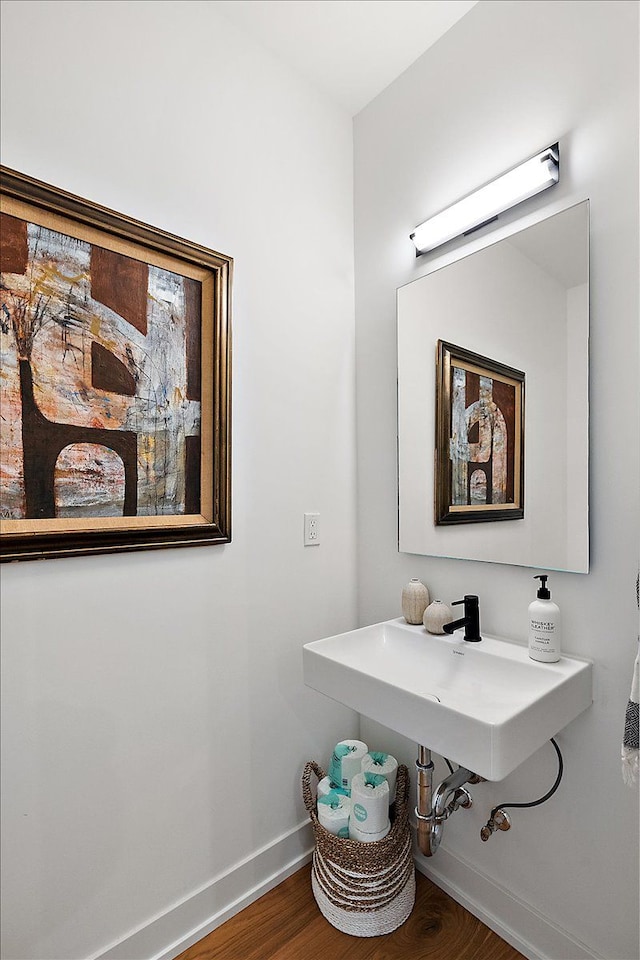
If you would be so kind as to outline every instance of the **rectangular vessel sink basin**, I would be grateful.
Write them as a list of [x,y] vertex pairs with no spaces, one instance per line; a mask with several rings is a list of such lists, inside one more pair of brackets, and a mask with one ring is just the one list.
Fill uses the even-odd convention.
[[558,663],[542,663],[529,659],[527,647],[485,635],[480,643],[465,642],[461,636],[430,636],[421,625],[410,625],[400,618],[308,643],[303,648],[304,682],[312,688],[492,781],[503,779],[592,703],[592,663],[563,655]]

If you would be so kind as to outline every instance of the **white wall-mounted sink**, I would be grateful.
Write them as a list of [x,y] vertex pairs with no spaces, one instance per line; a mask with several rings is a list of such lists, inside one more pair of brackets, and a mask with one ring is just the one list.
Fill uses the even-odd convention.
[[316,690],[490,780],[502,780],[592,703],[592,663],[563,655],[559,662],[548,664],[530,660],[526,646],[483,635],[482,642],[470,643],[457,636],[433,636],[399,618],[305,644],[303,654],[305,683]]

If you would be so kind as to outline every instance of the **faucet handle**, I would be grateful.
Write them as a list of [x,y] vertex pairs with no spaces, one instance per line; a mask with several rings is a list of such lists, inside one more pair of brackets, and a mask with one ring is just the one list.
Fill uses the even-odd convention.
[[452,602],[451,606],[464,604],[465,606],[468,605],[472,607],[477,607],[479,604],[479,597],[476,595],[465,595],[463,599],[456,601]]

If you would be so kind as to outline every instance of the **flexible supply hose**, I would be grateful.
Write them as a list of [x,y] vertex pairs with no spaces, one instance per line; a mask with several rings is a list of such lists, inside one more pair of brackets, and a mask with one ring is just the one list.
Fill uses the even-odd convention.
[[499,804],[491,810],[491,819],[493,819],[499,810],[503,810],[508,807],[515,808],[530,808],[541,804],[545,802],[555,793],[559,786],[563,775],[563,759],[559,748],[554,738],[551,738],[550,742],[554,746],[558,759],[558,773],[555,781],[550,790],[537,800],[529,802],[515,802],[504,804]]
[[514,802],[495,806],[492,810],[489,819],[480,832],[481,839],[486,842],[495,831],[508,831],[511,827],[511,823],[505,810],[507,807],[524,808],[534,807],[547,801],[557,790],[563,776],[563,761],[561,753],[555,740],[551,737],[551,742],[556,752],[558,759],[558,774],[552,787],[541,797],[536,800],[527,802]]

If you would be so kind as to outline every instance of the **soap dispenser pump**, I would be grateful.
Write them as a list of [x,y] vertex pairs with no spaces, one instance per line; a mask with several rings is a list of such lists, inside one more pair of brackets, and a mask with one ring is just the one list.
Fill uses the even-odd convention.
[[533,579],[539,579],[541,584],[537,592],[537,599],[530,604],[528,609],[529,617],[529,656],[535,660],[545,662],[556,662],[560,659],[561,649],[561,624],[559,607],[551,599],[551,594],[547,586],[548,575],[538,575]]

